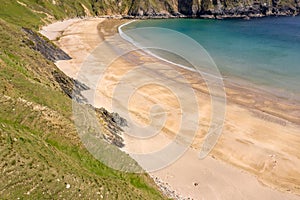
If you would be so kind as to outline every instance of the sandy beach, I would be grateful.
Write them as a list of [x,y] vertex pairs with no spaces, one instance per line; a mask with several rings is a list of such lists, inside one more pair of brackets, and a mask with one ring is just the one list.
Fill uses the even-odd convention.
[[[150,153],[165,147],[173,141],[179,131],[183,133],[181,141],[192,140],[192,143],[184,154],[172,164],[150,173],[151,177],[155,177],[184,198],[201,199],[300,199],[300,109],[299,102],[290,102],[267,93],[232,83],[225,80],[225,87],[227,98],[225,121],[222,134],[215,147],[208,157],[202,160],[198,158],[199,150],[210,125],[211,107],[211,100],[205,82],[190,71],[168,64],[141,51],[135,51],[118,58],[103,70],[97,68],[103,60],[114,56],[114,51],[133,48],[131,44],[119,37],[114,37],[117,32],[117,27],[128,21],[124,20],[110,20],[102,18],[88,18],[84,19],[72,19],[61,22],[57,22],[42,28],[41,33],[53,41],[73,59],[66,61],[59,61],[55,64],[69,76],[82,81],[97,93],[85,92],[86,97],[97,107],[104,107],[111,111],[116,109],[122,117],[128,108],[131,120],[141,125],[146,126],[150,124],[154,131],[158,129],[157,133],[146,139],[136,139],[132,134],[132,125],[125,129],[125,151],[129,153]],[[183,76],[195,91],[196,97],[198,114],[194,113],[195,107],[192,100],[186,99],[184,104],[178,101],[178,96],[183,95],[185,86],[181,80]],[[129,85],[133,88],[137,86],[137,80],[154,80],[164,85],[148,84],[135,90],[127,102],[123,99],[128,91],[120,86],[125,77]],[[180,121],[182,113],[180,106],[185,106],[187,112],[198,116],[197,120],[199,125],[195,135],[191,135],[193,125],[186,124],[182,126]],[[165,116],[161,115],[163,109],[159,108],[153,110],[152,106],[158,104],[164,109]],[[180,88],[175,94],[171,88]],[[136,69],[137,65],[143,65],[142,69]],[[169,84],[173,86],[168,88],[162,86]],[[159,124],[165,119],[163,126]],[[178,72],[182,77],[177,78]]]

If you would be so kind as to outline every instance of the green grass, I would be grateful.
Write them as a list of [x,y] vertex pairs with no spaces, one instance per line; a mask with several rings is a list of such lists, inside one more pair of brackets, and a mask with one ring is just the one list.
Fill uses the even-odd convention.
[[[0,107],[0,171],[0,199],[7,199],[100,199],[101,195],[105,199],[164,199],[152,180],[145,174],[133,174],[121,172],[108,167],[93,157],[84,147],[76,131],[72,116],[72,101],[61,91],[52,74],[57,69],[54,64],[44,59],[41,54],[27,47],[28,39],[21,26],[37,30],[42,24],[47,22],[46,14],[37,13],[32,10],[43,12],[53,16],[58,19],[83,15],[81,3],[91,10],[91,3],[87,0],[74,1],[70,0],[56,0],[57,5],[53,5],[49,0],[18,0],[28,6],[23,6],[14,0],[1,0],[0,17]],[[70,188],[66,189],[66,184],[71,184]]]
[[18,3],[17,1],[13,0],[1,0],[1,2],[0,17],[8,22],[13,23],[17,25],[24,26],[28,26],[37,28],[40,23],[40,17],[44,17],[41,14],[35,13],[26,8]]
[[[141,199],[139,198],[152,199],[161,198],[158,192],[150,186],[146,185],[147,181],[143,175],[126,174],[110,169],[95,159],[84,149],[79,146],[73,145],[69,145],[67,140],[61,140],[61,138],[51,139],[42,140],[40,136],[42,133],[32,131],[26,127],[5,121],[0,118],[0,127],[1,136],[0,140],[1,146],[0,150],[1,160],[1,168],[3,172],[0,177],[2,180],[0,184],[1,194],[1,198],[14,199],[21,197],[35,199],[42,196],[46,198],[45,192],[51,193],[51,197],[79,198],[79,194],[92,198],[98,193],[110,199]],[[130,184],[132,179],[146,186],[142,188],[136,186],[136,184]],[[65,188],[65,184],[70,184],[71,188],[69,190]],[[55,147],[59,143],[59,148]],[[28,196],[27,191],[31,191]],[[109,191],[109,196],[105,193]],[[99,191],[102,186],[103,190]],[[57,144],[53,146],[53,142]]]
[[[1,0],[0,17],[8,22],[21,26],[29,27],[37,29],[41,24],[41,18],[46,18],[47,14],[51,16],[55,19],[63,19],[67,17],[72,17],[81,16],[85,15],[83,5],[91,10],[91,4],[89,0],[82,0],[78,1],[68,0],[55,0],[56,4],[53,4],[52,1],[44,0],[19,0],[20,4],[15,0]],[[93,14],[92,10],[90,14]]]

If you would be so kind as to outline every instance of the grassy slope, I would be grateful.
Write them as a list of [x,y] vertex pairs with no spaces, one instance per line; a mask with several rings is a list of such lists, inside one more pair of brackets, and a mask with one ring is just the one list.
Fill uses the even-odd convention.
[[[0,0],[1,5],[0,12],[0,107],[0,171],[0,199],[10,199],[23,198],[27,199],[48,198],[55,199],[62,198],[95,199],[102,196],[107,199],[162,199],[161,195],[157,190],[151,179],[146,175],[126,174],[107,167],[92,157],[82,145],[77,135],[72,119],[71,101],[61,90],[51,74],[56,68],[54,64],[44,59],[39,53],[32,50],[24,43],[26,36],[21,30],[21,25],[37,30],[42,24],[42,17],[46,23],[47,14],[59,19],[66,17],[72,17],[83,14],[83,8],[79,2],[83,3],[88,9],[92,8],[87,0],[75,1],[71,0],[56,0],[57,5],[53,5],[50,0],[18,0],[28,5],[22,5],[14,0]],[[66,184],[71,184],[70,188],[66,190]]]

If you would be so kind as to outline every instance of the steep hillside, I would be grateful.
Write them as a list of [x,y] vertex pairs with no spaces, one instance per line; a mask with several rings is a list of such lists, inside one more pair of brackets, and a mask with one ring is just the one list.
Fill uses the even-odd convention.
[[[7,199],[13,199],[22,198],[26,199],[49,198],[55,199],[62,198],[75,198],[86,199],[90,198],[123,199],[164,199],[153,182],[147,175],[126,174],[107,167],[92,157],[82,145],[76,131],[72,118],[72,106],[70,90],[73,86],[74,82],[57,69],[50,57],[43,55],[33,40],[28,33],[35,33],[43,25],[60,19],[84,16],[104,15],[117,14],[139,16],[165,16],[182,14],[194,16],[219,17],[226,16],[256,16],[282,14],[299,14],[300,0],[287,0],[279,1],[275,0],[251,1],[213,0],[124,0],[0,0],[1,5],[0,12],[0,107],[0,171],[0,198]],[[100,109],[99,115],[106,123],[110,123],[107,118],[110,114]],[[114,141],[117,145],[123,145],[118,141]]]
[[[168,17],[172,15],[177,17],[181,14],[188,16],[212,18],[235,17],[246,17],[244,16],[257,17],[275,15],[298,15],[300,12],[300,0],[260,0],[249,0],[243,1],[237,0],[116,0],[83,0],[77,1],[65,0],[20,0],[20,1],[6,0],[8,1],[0,0],[3,1],[0,16],[10,22],[13,22],[19,25],[30,25],[38,29],[39,19],[43,18],[46,23],[56,19],[61,19],[67,16],[69,17],[103,15],[107,15],[142,16],[156,17],[163,16]],[[17,13],[23,12],[21,16]]]
[[256,0],[249,0],[243,1],[237,0],[118,0],[120,1],[107,0],[103,1],[99,0],[92,0],[92,7],[95,14],[118,14],[138,16],[168,16],[173,15],[178,16],[180,13],[188,16],[213,18],[236,17],[243,17],[247,16],[252,17],[257,17],[275,15],[298,15],[300,11],[300,0],[285,0],[281,1],[277,0],[264,0],[260,1]]
[[[72,103],[66,91],[73,86],[73,81],[58,70],[51,60],[51,55],[47,60],[35,43],[41,43],[40,39],[35,41],[30,36],[31,30],[37,30],[42,24],[53,20],[84,15],[89,12],[93,13],[90,2],[84,0],[80,1],[58,1],[22,0],[18,1],[12,0],[1,0],[0,17],[0,106],[0,157],[1,161],[0,168],[1,172],[0,179],[0,199],[103,199],[160,199],[164,198],[158,190],[153,181],[146,175],[129,174],[111,169],[95,159],[89,154],[80,141],[72,117]],[[98,114],[106,122],[109,115],[105,112],[101,115],[101,109]],[[52,49],[50,42],[47,48]],[[23,26],[30,29],[22,29]]]

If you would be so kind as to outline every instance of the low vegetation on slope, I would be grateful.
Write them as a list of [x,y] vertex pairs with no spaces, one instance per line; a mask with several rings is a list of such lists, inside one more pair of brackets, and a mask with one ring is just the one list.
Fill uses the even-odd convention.
[[1,172],[0,179],[0,199],[7,199],[102,199],[160,199],[164,198],[158,190],[152,180],[145,174],[138,175],[125,173],[114,170],[106,166],[94,158],[83,146],[77,134],[72,118],[72,101],[62,90],[54,74],[64,76],[51,61],[45,59],[41,54],[30,47],[30,41],[22,26],[37,31],[42,24],[53,20],[84,15],[88,12],[93,13],[92,7],[88,0],[75,1],[71,0],[1,0],[0,17],[0,103],[0,168]]

